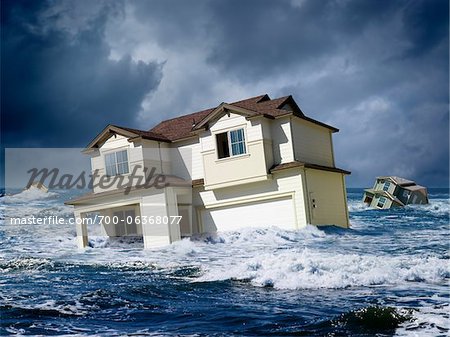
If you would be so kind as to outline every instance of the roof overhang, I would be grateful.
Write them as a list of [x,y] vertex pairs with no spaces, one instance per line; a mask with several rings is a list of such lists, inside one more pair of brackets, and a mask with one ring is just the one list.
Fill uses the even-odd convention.
[[81,153],[89,154],[94,152],[104,144],[109,138],[113,136],[120,135],[128,138],[128,141],[131,142],[141,141],[143,139],[168,142],[165,139],[151,136],[152,135],[142,134],[142,132],[135,132],[130,129],[122,128],[114,125],[108,124],[86,147]]
[[402,187],[411,186],[416,184],[414,181],[399,177],[393,176],[380,176],[375,179],[380,180],[388,180],[393,183]]
[[294,168],[298,168],[311,169],[326,171],[344,174],[349,176],[352,172],[338,168],[320,165],[310,163],[306,163],[297,161],[287,163],[281,164],[274,166],[270,169],[270,173],[276,172],[282,170]]
[[93,152],[102,145],[112,136],[116,135],[120,135],[125,137],[130,138],[138,136],[138,135],[129,131],[120,128],[110,124],[108,124],[86,147],[82,152],[83,153],[91,153]]
[[226,103],[221,103],[218,107],[197,123],[195,125],[192,130],[195,131],[202,129],[207,128],[211,121],[213,121],[223,116],[223,115],[233,113],[241,115],[247,118],[250,118],[262,115],[255,111],[239,107]]
[[193,130],[198,130],[207,127],[210,121],[214,120],[226,114],[230,114],[231,112],[239,114],[244,116],[247,117],[251,116],[255,114],[255,112],[245,109],[238,107],[233,106],[227,103],[221,103],[220,105],[205,117],[197,123],[196,124],[193,128]]
[[334,133],[339,132],[339,129],[325,123],[321,122],[309,117],[303,115],[293,114],[297,117],[301,119],[314,124],[328,129],[332,132]]

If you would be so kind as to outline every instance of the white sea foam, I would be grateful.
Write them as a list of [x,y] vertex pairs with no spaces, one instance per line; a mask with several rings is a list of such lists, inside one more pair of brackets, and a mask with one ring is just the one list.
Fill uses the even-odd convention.
[[21,269],[34,270],[38,270],[50,267],[54,265],[53,261],[44,258],[25,257],[21,258],[15,258],[10,260],[0,259],[0,273],[6,273],[15,270]]
[[[75,226],[3,226],[3,248],[0,252],[0,271],[4,274],[21,270],[28,272],[43,272],[54,267],[56,262],[69,265],[87,265],[106,268],[131,270],[151,270],[156,273],[193,267],[200,272],[185,276],[186,280],[193,282],[211,282],[225,280],[244,281],[255,287],[269,286],[279,289],[340,289],[350,287],[409,287],[420,286],[426,288],[442,286],[450,275],[449,261],[433,251],[409,251],[405,253],[385,253],[382,249],[397,245],[404,247],[420,247],[420,242],[444,242],[449,230],[442,228],[437,230],[435,224],[450,212],[448,199],[433,199],[429,205],[408,206],[411,212],[400,217],[386,212],[368,220],[358,215],[368,209],[358,200],[350,201],[349,208],[356,219],[352,221],[353,227],[358,234],[325,231],[313,226],[308,226],[296,231],[286,231],[275,227],[260,229],[244,229],[232,232],[221,232],[192,239],[185,239],[161,248],[144,251],[142,242],[130,242],[109,239],[102,236],[98,226],[89,228],[90,247],[83,251],[76,248]],[[5,197],[8,207],[2,210],[10,216],[47,214],[70,217],[73,210],[56,199],[54,195],[38,191],[34,196],[25,191],[18,195]],[[446,299],[439,299],[436,305],[423,304],[413,315],[414,319],[397,330],[398,336],[415,335],[440,335],[448,326],[448,306],[442,306]],[[408,246],[398,237],[394,240],[381,230],[374,235],[360,235],[369,227],[373,228],[385,220],[390,223],[397,221],[413,224],[425,211],[428,215],[429,228],[422,228],[416,232],[409,232]],[[67,307],[54,302],[42,301],[30,307],[45,310],[56,310],[68,315],[83,315],[85,308],[71,302]]]
[[450,213],[450,200],[448,199],[432,199],[429,204],[423,205],[419,205],[407,206],[410,207],[417,207],[417,209],[422,210],[429,213],[441,216],[446,216],[448,217]]
[[434,283],[441,282],[450,275],[450,268],[447,260],[435,258],[418,258],[379,256],[348,254],[335,254],[305,248],[300,250],[276,251],[278,252],[260,254],[248,258],[224,260],[220,265],[212,266],[204,266],[203,274],[195,282],[201,282],[225,280],[242,280],[249,281],[256,286],[272,286],[278,289],[294,289],[343,288],[355,286],[366,286],[400,284],[408,282],[423,282]]
[[54,192],[48,191],[50,192],[45,192],[41,190],[34,187],[30,187],[32,188],[26,189],[24,190],[19,193],[10,195],[6,195],[2,198],[3,200],[6,204],[15,203],[20,203],[24,202],[42,200],[54,198],[58,196],[58,194]]
[[365,203],[360,200],[349,200],[348,203],[348,208],[349,212],[360,212],[365,211],[370,208],[365,204]]
[[11,301],[6,300],[5,304],[17,309],[28,310],[39,310],[45,312],[56,312],[60,314],[72,316],[82,316],[88,312],[83,308],[82,304],[77,301],[74,301],[73,304],[64,303],[58,304],[55,300],[49,299],[40,303],[30,304],[19,303]]
[[423,337],[448,336],[450,329],[450,303],[439,305],[425,305],[420,307],[416,310],[412,310],[412,319],[402,324],[396,331],[395,336],[408,337]]

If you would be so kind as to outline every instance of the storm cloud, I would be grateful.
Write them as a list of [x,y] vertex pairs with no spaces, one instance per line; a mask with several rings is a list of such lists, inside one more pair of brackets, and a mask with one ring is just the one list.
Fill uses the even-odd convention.
[[81,18],[73,17],[79,8],[73,6],[89,6],[88,2],[66,2],[56,12],[53,3],[22,2],[2,2],[2,127],[3,144],[8,147],[19,146],[24,147],[31,146],[82,146],[108,123],[129,124],[138,113],[143,99],[147,94],[156,89],[161,79],[162,65],[154,62],[135,61],[127,53],[117,60],[109,59],[110,48],[105,39],[105,27],[109,17],[120,15],[120,9],[115,4],[91,7],[92,12],[83,13]]
[[347,181],[349,186],[371,185],[374,176],[396,174],[429,186],[448,186],[449,169],[448,2],[444,0],[421,1],[407,0],[388,1],[370,0],[200,1],[90,1],[2,2],[2,146],[83,146],[108,123],[146,129],[163,119],[264,93],[274,97],[292,94],[307,115],[338,127],[341,131],[333,136],[337,166],[353,171]]

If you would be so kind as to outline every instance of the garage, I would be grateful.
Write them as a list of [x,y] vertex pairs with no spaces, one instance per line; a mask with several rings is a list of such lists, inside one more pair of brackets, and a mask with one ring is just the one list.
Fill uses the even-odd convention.
[[219,207],[201,210],[201,221],[204,232],[226,231],[235,230],[245,227],[265,227],[276,226],[280,228],[291,230],[296,228],[294,204],[291,197],[286,197],[254,202],[250,202],[223,207]]

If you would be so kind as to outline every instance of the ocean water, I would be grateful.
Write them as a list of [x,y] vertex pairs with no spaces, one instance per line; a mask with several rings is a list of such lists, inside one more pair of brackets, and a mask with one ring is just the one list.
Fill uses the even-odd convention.
[[164,248],[143,251],[141,241],[109,240],[95,235],[99,229],[91,228],[90,247],[83,251],[77,250],[74,225],[11,225],[3,219],[11,217],[58,215],[67,219],[72,216],[72,209],[62,203],[70,197],[67,192],[25,192],[0,198],[0,335],[151,336],[425,336],[448,336],[450,332],[449,282],[450,278],[449,241],[449,189],[430,189],[430,204],[383,211],[367,209],[361,202],[362,189],[348,189],[351,229],[345,230],[333,227],[316,228],[312,226],[296,231],[284,231],[275,227],[264,229],[243,229],[238,232],[224,232],[192,239],[186,239]]

